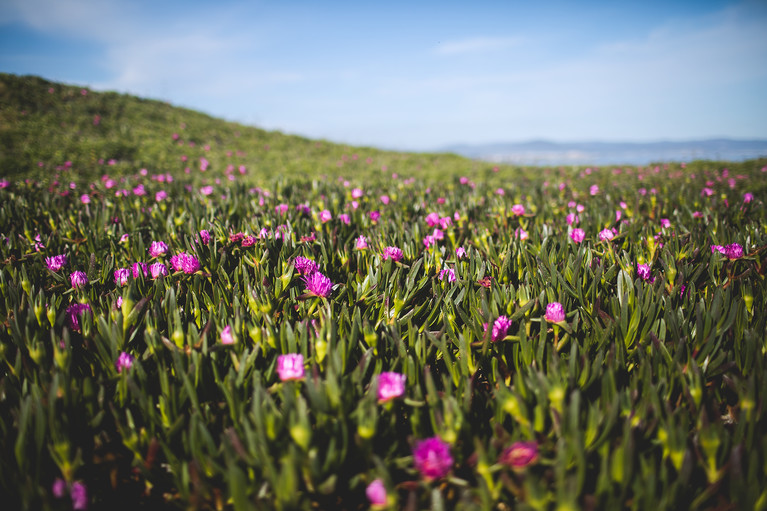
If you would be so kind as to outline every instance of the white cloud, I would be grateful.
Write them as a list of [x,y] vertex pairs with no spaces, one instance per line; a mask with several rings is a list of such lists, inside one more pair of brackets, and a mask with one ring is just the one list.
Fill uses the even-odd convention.
[[432,50],[437,54],[442,55],[456,55],[463,54],[480,53],[510,48],[522,44],[523,39],[516,37],[474,37],[441,43]]

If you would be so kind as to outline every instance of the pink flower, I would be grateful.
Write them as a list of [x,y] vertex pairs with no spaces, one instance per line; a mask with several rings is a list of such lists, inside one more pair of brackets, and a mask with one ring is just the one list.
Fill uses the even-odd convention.
[[130,270],[127,268],[120,268],[114,271],[114,276],[115,284],[122,286],[126,285],[128,283],[128,279],[130,275]]
[[433,235],[428,235],[424,237],[422,241],[425,247],[428,248],[435,244],[435,240]]
[[388,205],[389,204],[391,200],[389,196],[387,195],[382,195],[380,196],[380,200],[384,205]]
[[158,257],[168,252],[168,245],[161,241],[157,242],[152,240],[150,247],[148,251],[149,256],[153,258]]
[[300,274],[305,275],[311,274],[319,270],[318,264],[314,261],[310,259],[301,256],[297,256],[294,261],[294,267]]
[[386,260],[390,258],[395,262],[401,261],[403,258],[403,254],[402,250],[397,247],[392,246],[388,246],[384,248],[382,256],[383,260]]
[[714,193],[713,189],[712,189],[708,187],[704,187],[701,192],[701,196],[707,197],[711,197]]
[[88,505],[88,501],[87,490],[86,486],[80,482],[74,482],[70,489],[70,494],[72,501],[72,509],[75,511],[79,511],[86,510]]
[[184,252],[182,252],[170,258],[171,267],[176,271],[183,271],[184,273],[191,274],[197,272],[200,268],[200,264],[197,258]]
[[579,228],[574,228],[570,234],[571,239],[576,243],[580,243],[584,240],[585,236],[585,232],[584,230]]
[[247,248],[253,246],[256,242],[256,238],[251,235],[247,235],[242,238],[241,245],[242,247]]
[[346,225],[350,225],[350,220],[351,222],[350,216],[347,214],[340,214],[338,217],[338,218],[342,223]]
[[209,231],[203,229],[199,231],[199,237],[202,244],[207,245],[209,244],[211,237]]
[[366,495],[372,507],[373,506],[385,506],[387,501],[386,489],[381,479],[374,479],[366,488]]
[[450,452],[450,447],[438,437],[432,437],[417,443],[413,451],[414,463],[416,468],[422,475],[425,479],[430,480],[441,478],[447,475],[453,463],[453,459]]
[[502,452],[499,458],[499,463],[503,464],[513,469],[518,470],[522,469],[535,462],[538,457],[538,444],[535,442],[516,442]]
[[352,198],[354,199],[358,199],[362,197],[364,193],[362,189],[358,188],[354,188],[351,193]]
[[496,189],[495,193],[498,195],[503,196],[505,195],[505,190],[502,188],[500,187]]
[[66,482],[61,478],[56,478],[52,486],[52,491],[53,495],[57,498],[61,498],[64,496],[67,489],[66,486]]
[[744,192],[743,199],[744,203],[749,203],[754,200],[754,196],[752,193],[748,192],[746,192],[745,194]]
[[590,195],[592,196],[596,196],[598,193],[599,195],[599,186],[597,185],[592,185],[590,188]]
[[212,185],[207,185],[200,188],[200,193],[205,196],[208,196],[212,194],[214,189]]
[[428,214],[425,219],[429,227],[434,227],[439,224],[440,218],[440,217],[437,212],[433,212],[429,214]]
[[448,282],[455,282],[456,280],[455,270],[452,268],[448,268],[450,269],[444,269],[439,272],[438,277],[440,280],[444,280],[445,276],[446,278],[447,276]]
[[277,371],[281,381],[300,380],[304,378],[303,355],[301,354],[285,354],[283,355],[279,355],[277,361]]
[[76,271],[70,274],[70,279],[72,288],[77,289],[81,288],[88,284],[88,278],[86,274],[81,271]]
[[664,228],[669,228],[671,225],[670,221],[668,219],[664,218],[660,220],[661,227]]
[[222,331],[220,335],[220,339],[222,344],[227,345],[232,345],[235,341],[231,331],[231,328],[228,324]]
[[80,332],[81,328],[80,320],[86,311],[91,314],[93,313],[89,304],[74,303],[67,308],[66,313],[67,314],[66,318],[68,326],[74,331]]
[[725,246],[722,252],[728,259],[733,260],[743,257],[744,253],[743,248],[740,244],[734,243]]
[[82,204],[88,204],[92,201],[91,200],[88,194],[83,194],[82,196],[81,194],[80,200]]
[[464,248],[462,247],[457,247],[456,250],[456,257],[459,259],[463,258],[466,254],[466,252]]
[[651,269],[649,264],[637,264],[637,276],[643,280],[649,280],[651,277]]
[[355,244],[355,248],[358,250],[364,250],[368,248],[367,238],[363,235],[360,235],[356,240]]
[[155,197],[156,202],[160,202],[164,200],[168,197],[168,193],[163,190],[159,190],[161,191],[156,192]]
[[325,298],[331,293],[333,284],[328,277],[317,271],[308,275],[303,278],[306,286],[305,292],[313,296]]
[[60,255],[58,255],[51,257],[46,257],[45,262],[49,270],[56,272],[62,269],[67,263],[67,257],[64,253]]
[[278,215],[285,215],[287,212],[289,207],[288,204],[279,204],[279,205],[275,207],[275,210]]
[[491,342],[497,342],[503,340],[506,336],[512,322],[508,317],[504,316],[499,316],[495,321],[493,325],[491,336]]
[[598,237],[600,241],[608,241],[613,239],[615,235],[614,232],[610,229],[606,228],[599,232],[599,233]]
[[132,265],[132,274],[133,278],[138,278],[142,273],[144,277],[148,277],[148,272],[147,265],[142,262],[137,262]]
[[520,204],[516,204],[512,206],[511,210],[513,214],[517,216],[521,216],[525,214],[525,209],[523,205]]
[[325,223],[331,220],[332,219],[332,215],[329,210],[325,209],[326,210],[321,211],[319,215],[319,218],[321,222]]
[[527,232],[528,231],[526,231],[520,227],[518,227],[515,231],[515,237],[522,241],[527,240],[529,236]]
[[129,370],[132,366],[134,361],[134,357],[128,353],[123,351],[119,354],[118,358],[115,363],[116,368],[118,373],[122,373],[125,370]]
[[168,270],[164,263],[157,262],[150,265],[149,269],[152,279],[155,279],[169,275],[168,274]]
[[405,389],[406,375],[394,372],[382,372],[378,377],[378,402],[384,402],[404,395]]
[[369,212],[369,217],[372,223],[373,222],[374,223],[378,221],[379,220],[381,215],[379,211],[376,210],[374,211]]
[[579,223],[579,219],[577,215],[574,213],[569,213],[566,217],[566,221],[568,225],[571,225]]
[[557,302],[552,302],[547,305],[545,314],[544,319],[548,322],[555,323],[559,323],[565,321],[565,312],[563,307],[561,303]]

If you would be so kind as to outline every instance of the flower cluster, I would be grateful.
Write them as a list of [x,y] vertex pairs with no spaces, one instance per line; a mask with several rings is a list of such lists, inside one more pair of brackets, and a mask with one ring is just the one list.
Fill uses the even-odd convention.
[[191,274],[197,272],[200,268],[200,264],[198,259],[192,255],[182,252],[170,258],[170,264],[174,271],[182,271],[187,274]]

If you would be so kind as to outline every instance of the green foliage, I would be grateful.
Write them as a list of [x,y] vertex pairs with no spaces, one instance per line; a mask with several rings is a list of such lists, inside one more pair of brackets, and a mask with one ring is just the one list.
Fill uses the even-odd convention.
[[[375,478],[384,482],[390,507],[465,509],[753,509],[767,502],[766,315],[767,238],[765,160],[724,165],[710,162],[620,169],[492,169],[450,156],[402,155],[322,144],[215,121],[198,114],[124,96],[89,93],[35,79],[3,76],[3,119],[24,109],[56,143],[50,148],[18,116],[3,125],[3,183],[0,200],[0,484],[10,508],[69,509],[72,483],[86,484],[90,505],[231,509],[365,509],[365,489]],[[415,468],[413,449],[420,440],[436,436],[449,444],[453,462],[447,475],[429,480]],[[185,121],[185,139],[219,144],[206,153],[212,167],[184,173],[171,134]],[[294,263],[299,256],[313,260],[334,285],[328,297],[312,296]],[[404,396],[379,401],[379,375],[387,370],[407,375]],[[280,354],[302,354],[305,378],[282,381],[278,369]],[[537,445],[537,458],[516,467],[504,453],[522,440]],[[260,154],[247,161],[248,174],[228,180],[228,150]],[[122,285],[114,272],[138,263],[163,263],[170,275],[154,278],[137,267]],[[169,262],[183,251],[200,261],[196,272],[174,271]],[[67,142],[69,131],[55,127],[68,108],[81,134]],[[552,324],[543,317],[547,304],[562,303],[566,319]],[[493,339],[494,322],[503,315],[512,321],[505,335]],[[711,246],[742,245],[742,257],[727,257]],[[101,167],[96,159],[113,157],[123,143],[126,160]],[[73,271],[85,272],[89,283],[75,290],[69,279]],[[76,304],[90,305],[74,324],[67,309]],[[389,245],[403,250],[400,262],[381,256]],[[66,254],[66,266],[52,270],[46,258]],[[150,247],[159,240],[169,245],[167,254],[151,256]],[[334,179],[307,178],[300,172],[318,169]],[[612,241],[600,241],[597,234],[607,227],[617,233]],[[130,369],[116,364],[124,352],[135,358]],[[576,225],[586,233],[580,244],[569,237]],[[60,478],[68,489],[56,498],[52,485]],[[361,155],[337,166],[340,151]],[[134,126],[119,137],[110,122]],[[359,236],[367,237],[368,249],[355,248]],[[525,215],[511,213],[514,203],[525,206]],[[651,275],[644,279],[637,264],[647,264]]]

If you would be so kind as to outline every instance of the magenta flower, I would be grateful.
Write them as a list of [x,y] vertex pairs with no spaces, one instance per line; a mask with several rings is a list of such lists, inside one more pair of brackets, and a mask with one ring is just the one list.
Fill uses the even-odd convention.
[[613,239],[615,235],[615,234],[611,229],[607,228],[599,232],[598,239],[599,237],[599,241],[608,241]]
[[201,243],[205,245],[208,245],[210,241],[211,237],[209,231],[203,229],[199,231],[199,235]]
[[321,222],[325,223],[331,220],[332,220],[332,215],[329,210],[325,209],[326,210],[321,211],[319,215],[319,218]]
[[547,305],[545,314],[544,319],[548,322],[555,323],[559,323],[565,321],[565,312],[563,307],[561,303],[557,302],[552,302]]
[[351,219],[349,215],[347,214],[340,214],[338,217],[338,218],[342,223],[346,225],[350,225]]
[[701,196],[708,197],[712,196],[714,193],[713,189],[712,189],[708,187],[704,187],[701,192]]
[[275,207],[275,212],[279,215],[285,215],[287,212],[289,208],[288,204],[287,204],[282,203]]
[[392,246],[388,246],[384,248],[382,256],[383,260],[386,260],[390,258],[394,261],[397,262],[403,259],[403,254],[402,250],[396,247]]
[[643,280],[649,280],[651,277],[651,269],[649,264],[637,264],[637,276]]
[[434,227],[438,225],[440,220],[440,217],[438,213],[434,212],[428,214],[425,219],[429,227]]
[[81,328],[80,320],[85,312],[92,313],[91,307],[87,304],[74,303],[67,308],[66,313],[67,324],[73,331],[80,332]]
[[318,271],[315,272],[303,277],[306,287],[305,292],[313,296],[325,298],[330,294],[333,284],[329,278]]
[[294,261],[294,267],[300,274],[304,275],[308,275],[313,273],[319,270],[319,265],[315,261],[301,256],[297,256]]
[[61,498],[64,496],[67,489],[66,486],[66,482],[61,478],[56,478],[52,485],[52,491],[53,495],[57,498]]
[[118,373],[122,373],[124,371],[130,370],[133,364],[135,359],[132,355],[128,353],[123,351],[119,355],[115,363],[116,369]]
[[90,203],[91,201],[91,200],[88,194],[82,194],[80,198],[81,203],[86,205]]
[[585,232],[584,230],[579,228],[574,228],[570,234],[571,239],[576,243],[580,243],[584,240],[585,236]]
[[459,259],[463,258],[466,254],[466,250],[462,247],[457,247],[455,253],[456,251],[456,257]]
[[163,190],[159,190],[161,191],[156,192],[155,197],[156,202],[160,202],[164,200],[168,197],[168,193]]
[[384,205],[388,205],[391,201],[390,197],[387,195],[382,195],[380,196],[380,200]]
[[230,345],[234,344],[235,340],[232,334],[231,328],[228,324],[222,331],[220,335],[220,339],[222,344],[226,345]]
[[660,220],[661,227],[664,228],[669,228],[671,225],[670,221],[668,219],[664,218]]
[[182,252],[170,258],[171,267],[176,271],[182,271],[185,273],[190,274],[194,273],[200,269],[200,264],[197,258],[184,252]]
[[378,377],[378,399],[379,403],[385,402],[403,395],[405,390],[406,375],[394,372],[382,372]]
[[146,264],[142,262],[137,262],[132,265],[132,274],[133,278],[138,278],[142,273],[144,277],[148,277],[149,273]]
[[378,221],[379,220],[381,215],[379,211],[377,210],[369,212],[369,216],[370,220],[374,223]]
[[364,250],[368,248],[367,238],[363,235],[360,235],[356,240],[355,244],[355,248],[358,250]]
[[255,237],[251,235],[246,235],[242,238],[241,243],[241,247],[246,248],[253,246],[256,242],[256,237]]
[[162,263],[154,263],[149,266],[149,269],[152,279],[155,279],[169,275],[168,274],[168,270],[166,266]]
[[743,257],[744,253],[743,248],[740,244],[734,243],[725,246],[722,252],[728,259],[733,260]]
[[88,502],[87,489],[83,483],[79,482],[74,482],[70,489],[70,494],[72,501],[72,506],[73,510],[78,511],[86,510],[88,506]]
[[529,236],[527,232],[528,231],[526,231],[520,227],[518,227],[515,231],[515,237],[522,241],[527,240]]
[[432,437],[419,442],[415,447],[413,451],[414,463],[416,468],[422,475],[425,479],[430,480],[441,478],[447,475],[453,463],[453,459],[450,453],[450,447],[438,437]]
[[167,253],[168,249],[167,244],[161,241],[157,242],[158,241],[152,241],[149,249],[148,250],[149,256],[153,258],[161,256]]
[[579,220],[578,216],[574,213],[569,213],[566,217],[566,221],[568,225],[578,224]]
[[277,371],[281,381],[300,380],[304,378],[303,355],[301,354],[286,354],[284,355],[279,355],[277,361]]
[[498,317],[495,321],[493,325],[491,336],[491,342],[498,342],[502,340],[506,337],[508,330],[513,322],[507,317],[502,315]]
[[67,257],[64,253],[60,255],[58,255],[51,257],[46,257],[45,262],[49,270],[56,272],[62,269],[67,263]]
[[381,479],[374,479],[366,488],[366,495],[372,507],[373,506],[385,506],[387,497],[386,489]]
[[743,196],[743,202],[745,203],[749,203],[754,200],[754,196],[752,193],[748,192],[745,192]]
[[449,269],[444,269],[439,272],[438,277],[440,280],[444,280],[446,276],[448,281],[449,282],[454,282],[458,279],[456,279],[455,270],[452,268],[447,268]]
[[83,287],[88,284],[88,277],[84,272],[80,271],[76,271],[70,274],[70,279],[72,288],[78,289]]
[[535,442],[516,442],[502,452],[499,458],[499,463],[503,464],[515,470],[520,470],[535,462],[538,457],[538,444]]
[[122,286],[127,285],[130,274],[130,270],[127,268],[120,268],[114,271],[114,276],[115,284]]
[[525,207],[520,204],[516,204],[512,206],[511,210],[513,214],[517,216],[521,216],[525,214]]
[[351,193],[352,198],[354,199],[358,199],[362,197],[364,193],[362,189],[358,188],[354,188]]

